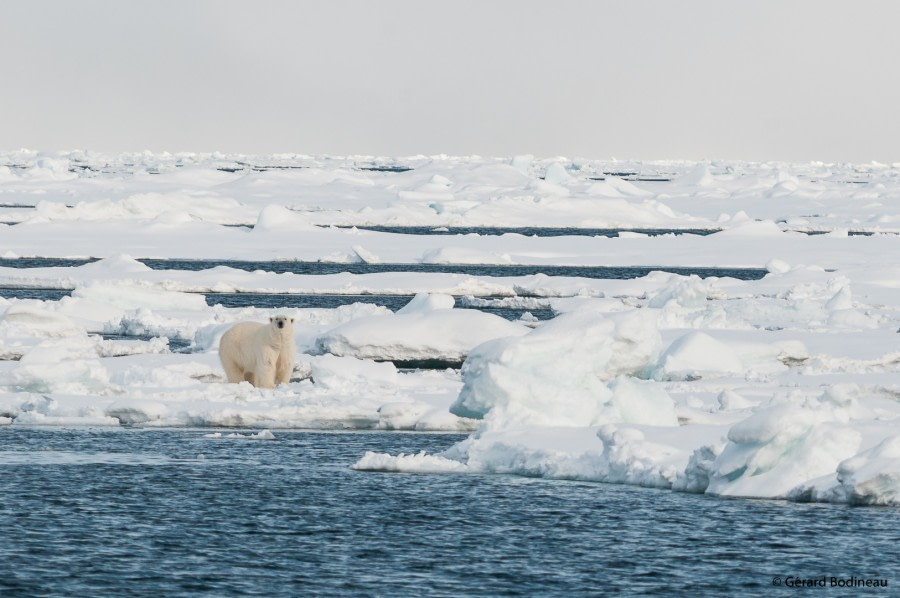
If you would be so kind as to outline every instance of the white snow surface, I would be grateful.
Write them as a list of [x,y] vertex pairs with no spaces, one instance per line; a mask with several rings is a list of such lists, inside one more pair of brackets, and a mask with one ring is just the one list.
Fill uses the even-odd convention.
[[[0,288],[71,290],[62,300],[0,298],[0,426],[188,426],[240,428],[215,438],[270,440],[286,428],[378,429],[464,432],[470,435],[441,454],[362,454],[354,468],[383,471],[511,474],[632,484],[717,495],[880,505],[900,505],[900,164],[595,161],[565,158],[412,156],[408,157],[41,152],[0,152],[0,258],[101,258],[85,265],[24,268],[0,263]],[[140,258],[329,262],[339,264],[461,264],[763,268],[769,273],[759,281],[677,275],[660,271],[625,280],[537,275],[499,276],[411,272],[295,274],[217,266],[197,271],[150,269]],[[235,321],[262,321],[278,312],[293,316],[297,354],[292,381],[270,391],[226,382],[217,357],[218,339]],[[206,303],[204,292],[415,295],[401,311],[359,302],[337,308],[227,308]],[[618,235],[541,237],[524,234],[408,234],[362,230],[362,226],[622,228]],[[513,322],[463,306],[551,307],[554,320]],[[401,371],[390,361],[429,360],[465,361],[462,369]],[[648,235],[642,229],[715,229],[714,234]]]

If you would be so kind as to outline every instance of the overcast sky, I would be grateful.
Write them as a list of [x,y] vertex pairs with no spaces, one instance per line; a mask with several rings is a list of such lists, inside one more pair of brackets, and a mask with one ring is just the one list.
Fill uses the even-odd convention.
[[0,6],[0,149],[65,149],[323,153],[398,156],[422,153],[563,156],[594,158],[900,161],[900,3],[893,0],[666,0],[578,1],[556,0],[240,0],[3,0]]

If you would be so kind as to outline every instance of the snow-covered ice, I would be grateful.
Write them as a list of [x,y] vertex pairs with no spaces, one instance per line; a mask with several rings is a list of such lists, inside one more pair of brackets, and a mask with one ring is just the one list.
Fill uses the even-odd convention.
[[[51,153],[23,150],[0,154],[0,288],[70,290],[59,300],[0,298],[0,425],[189,426],[244,428],[214,438],[271,440],[284,428],[321,428],[454,431],[471,434],[442,454],[361,454],[355,468],[380,471],[504,473],[632,484],[721,495],[864,504],[900,505],[900,165],[872,164],[599,161],[563,159],[414,156],[389,160],[368,156]],[[331,262],[335,264],[460,264],[765,268],[762,280],[687,276],[658,271],[625,281],[544,275],[502,276],[411,272],[296,274],[218,266],[195,271],[151,269],[141,259]],[[296,360],[291,382],[268,391],[225,381],[216,355],[219,337],[236,321],[263,320],[277,312],[295,317]],[[208,306],[203,293],[416,295],[398,312],[361,302],[334,309]],[[414,234],[365,230],[364,226],[621,228],[619,235]],[[550,308],[558,315],[547,322],[512,322],[469,308],[487,305]],[[10,260],[31,257],[100,259],[83,265],[22,268]],[[465,361],[461,370],[403,370],[392,361]],[[640,229],[705,230],[713,234],[641,234]],[[380,164],[407,166],[407,172],[364,170]]]

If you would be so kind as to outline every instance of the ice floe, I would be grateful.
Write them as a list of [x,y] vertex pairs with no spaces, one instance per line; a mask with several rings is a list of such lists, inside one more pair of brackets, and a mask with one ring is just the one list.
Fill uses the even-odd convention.
[[[596,161],[584,159],[411,157],[394,159],[388,169],[367,170],[371,157],[270,156],[20,151],[0,155],[0,426],[197,426],[217,429],[210,438],[270,440],[285,428],[445,431],[469,434],[442,454],[362,454],[353,467],[364,470],[446,473],[499,473],[631,484],[716,495],[877,505],[900,504],[900,299],[900,203],[900,166],[881,164]],[[291,382],[269,390],[225,382],[217,357],[218,339],[235,321],[263,321],[277,311],[295,317],[296,358]],[[415,296],[399,311],[361,301],[333,308],[222,307],[214,293],[381,295]],[[647,274],[629,278],[420,272],[413,265],[648,266]],[[274,267],[294,263],[404,267],[368,273],[297,274]],[[760,280],[683,275],[657,270],[672,267],[762,268]],[[490,307],[553,310],[552,320],[510,321],[478,310]],[[476,227],[471,234],[412,234],[363,228],[371,226]],[[565,235],[493,234],[484,227],[572,228]],[[99,258],[89,264],[23,267],[28,257]],[[140,259],[210,261],[204,268],[153,269]],[[26,299],[19,291],[63,290],[62,298]],[[609,237],[575,234],[586,228],[623,228]],[[254,271],[220,264],[224,260],[260,262]],[[432,360],[440,369],[407,368]],[[710,234],[674,234],[693,228]]]

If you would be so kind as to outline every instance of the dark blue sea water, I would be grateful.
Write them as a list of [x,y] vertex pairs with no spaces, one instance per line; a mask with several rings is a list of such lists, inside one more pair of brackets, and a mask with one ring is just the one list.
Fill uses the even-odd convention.
[[[322,275],[346,272],[361,274],[384,272],[454,273],[475,276],[506,277],[538,274],[599,279],[627,279],[644,276],[656,269],[684,275],[731,277],[746,280],[760,279],[768,272],[764,269],[749,268],[655,267],[593,267],[520,265],[516,266],[449,264],[346,264],[319,262],[269,261],[265,262],[221,260],[142,259],[152,269],[197,271],[223,265],[246,271],[289,272],[312,275]],[[225,307],[294,308],[332,308],[357,302],[371,303],[384,306],[395,311],[406,305],[412,297],[407,295],[282,294],[268,293],[208,293],[205,298],[210,305],[220,304]],[[551,319],[555,314],[548,308],[521,308],[481,303],[474,307],[458,300],[458,307],[471,307],[511,320],[521,319],[527,312],[539,320]],[[25,258],[21,259],[0,259],[0,266],[20,268],[53,267],[71,267],[85,264],[93,260],[82,260],[47,258]],[[0,288],[0,297],[24,299],[58,300],[71,293],[65,289]]]
[[201,270],[219,266],[223,266],[250,271],[262,270],[269,272],[319,275],[343,273],[364,274],[394,272],[438,273],[453,273],[474,276],[508,277],[539,274],[597,279],[628,279],[645,276],[654,271],[662,271],[685,275],[696,275],[702,278],[713,277],[731,277],[743,280],[759,280],[767,274],[767,270],[760,268],[667,267],[663,266],[640,266],[618,267],[588,266],[528,265],[460,264],[436,264],[358,263],[346,264],[322,262],[300,262],[288,261],[262,262],[223,260],[159,260],[141,259],[150,268],[161,270]]
[[[220,305],[230,308],[251,307],[276,309],[281,308],[322,308],[331,309],[355,303],[367,303],[383,306],[395,312],[404,306],[414,297],[410,295],[344,295],[316,294],[239,293],[207,293],[204,298],[209,305]],[[486,305],[472,306],[458,300],[457,307],[474,309],[499,316],[509,320],[518,320],[527,312],[539,320],[549,320],[556,314],[549,308],[520,308]],[[31,288],[0,288],[0,297],[49,301],[57,301],[71,294],[69,290]]]
[[[396,312],[410,302],[414,296],[408,295],[341,295],[319,294],[275,294],[253,293],[210,293],[205,295],[207,303],[211,305],[221,304],[225,307],[292,308],[326,308],[331,309],[355,303],[368,303],[383,306]],[[471,306],[457,298],[457,307],[474,309],[499,316],[509,320],[518,320],[527,312],[539,320],[551,319],[556,314],[549,308],[516,308],[485,305]]]
[[[487,227],[471,226],[433,227],[413,226],[362,225],[354,227],[359,229],[399,234],[428,235],[449,235],[472,234],[495,236],[507,234],[520,234],[526,236],[551,237],[562,236],[590,236],[617,237],[621,233],[637,233],[649,236],[674,235],[695,235],[704,236],[720,232],[722,229],[708,228],[702,229],[604,228],[538,227]],[[848,231],[848,236],[874,236],[874,231]],[[798,232],[813,236],[830,233],[830,230],[790,231]],[[354,228],[343,226],[339,228]]]
[[[367,450],[393,452],[440,451],[461,437],[430,434],[275,432],[276,441],[212,438],[197,430],[79,429],[31,429],[12,426],[0,430],[0,596],[509,596],[658,595],[724,596],[820,594],[821,590],[785,588],[788,578],[886,579],[890,588],[873,594],[896,595],[900,580],[900,520],[896,510],[722,499],[630,487],[502,476],[359,473],[348,468]],[[865,590],[829,591],[828,595],[860,595]]]
[[[745,280],[759,280],[768,273],[765,268],[740,268],[645,266],[606,267],[602,266],[512,265],[472,264],[373,263],[349,263],[282,261],[204,260],[186,259],[139,259],[149,267],[158,270],[183,270],[196,271],[222,266],[248,271],[262,270],[267,272],[318,275],[345,273],[362,274],[394,272],[441,273],[456,273],[465,275],[503,277],[539,274],[597,279],[628,279],[645,276],[654,271],[664,271],[688,276],[696,275],[702,278],[713,277],[729,277]],[[70,267],[96,261],[92,259],[82,260],[47,258],[27,258],[13,259],[1,258],[0,266],[18,268],[51,267]]]
[[71,294],[70,290],[38,288],[14,288],[4,287],[0,289],[0,297],[6,298],[29,299],[33,299],[47,301],[57,301]]
[[[357,229],[400,234],[425,235],[457,235],[474,234],[496,236],[507,234],[518,234],[526,236],[551,237],[562,236],[591,236],[616,237],[621,233],[638,233],[650,236],[659,236],[669,234],[677,235],[690,234],[704,236],[718,232],[721,229],[662,229],[636,228],[632,229],[614,228],[582,228],[560,227],[492,227],[466,226],[438,227],[410,226],[360,225]],[[343,226],[339,228],[354,228]]]

